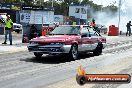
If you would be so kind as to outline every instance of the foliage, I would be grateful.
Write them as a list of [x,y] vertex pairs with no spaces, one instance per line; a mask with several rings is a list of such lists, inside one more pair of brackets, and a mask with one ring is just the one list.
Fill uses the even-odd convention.
[[69,5],[72,4],[80,4],[80,0],[65,0],[63,1]]
[[110,11],[114,13],[116,13],[118,11],[118,7],[113,5],[110,5],[103,8],[104,11]]

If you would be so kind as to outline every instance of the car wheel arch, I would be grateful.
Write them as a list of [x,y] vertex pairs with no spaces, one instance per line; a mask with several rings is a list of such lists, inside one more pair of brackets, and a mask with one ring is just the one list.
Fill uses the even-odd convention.
[[78,42],[76,41],[74,41],[70,44],[73,45],[77,45],[78,47]]
[[93,52],[96,56],[100,55],[102,52],[103,46],[102,42],[100,42],[98,43],[96,48]]
[[[77,43],[73,43],[72,45],[71,43],[71,48],[69,52],[69,58],[73,60],[74,60],[78,59],[78,44]],[[77,56],[74,58],[72,51],[73,53],[72,49],[73,51],[73,47],[77,47],[76,49],[77,51]]]

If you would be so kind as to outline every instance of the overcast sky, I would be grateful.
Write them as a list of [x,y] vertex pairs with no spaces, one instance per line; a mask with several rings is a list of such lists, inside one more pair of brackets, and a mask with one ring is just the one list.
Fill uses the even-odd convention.
[[[110,5],[111,3],[115,3],[116,6],[118,6],[119,3],[119,0],[90,0],[93,1],[94,3],[102,5],[101,4],[105,6]],[[121,0],[122,4],[124,4],[130,7],[132,7],[132,0]],[[115,2],[116,2],[116,3]]]

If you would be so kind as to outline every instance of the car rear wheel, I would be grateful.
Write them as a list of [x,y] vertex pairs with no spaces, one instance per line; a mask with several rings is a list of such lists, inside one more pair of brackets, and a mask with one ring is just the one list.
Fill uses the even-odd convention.
[[102,54],[102,50],[103,46],[102,44],[98,44],[96,48],[93,52],[93,54],[97,56]]
[[41,58],[43,54],[35,52],[34,51],[34,55],[37,57],[35,58]]
[[74,44],[74,46],[73,44],[69,53],[71,59],[74,60],[78,59],[78,49],[77,45]]

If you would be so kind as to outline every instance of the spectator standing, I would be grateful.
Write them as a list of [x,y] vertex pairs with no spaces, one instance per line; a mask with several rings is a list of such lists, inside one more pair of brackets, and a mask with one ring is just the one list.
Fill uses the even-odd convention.
[[126,26],[127,28],[126,37],[129,33],[129,36],[131,36],[131,28],[132,24],[131,26],[131,21],[129,21]]
[[12,45],[12,33],[11,33],[13,30],[13,22],[10,17],[11,16],[7,15],[5,16],[7,17],[4,22],[5,24],[5,39],[4,43],[1,44],[7,44],[7,35],[9,34],[10,45]]

